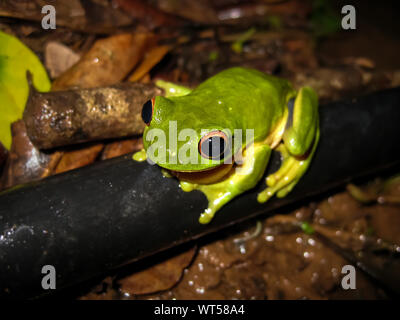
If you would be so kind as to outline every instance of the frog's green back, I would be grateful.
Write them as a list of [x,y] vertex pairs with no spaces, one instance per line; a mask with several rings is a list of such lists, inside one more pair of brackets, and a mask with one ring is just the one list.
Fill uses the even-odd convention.
[[180,97],[171,98],[175,103],[176,108],[175,112],[179,114],[191,114],[197,118],[198,125],[206,124],[209,126],[223,127],[231,130],[238,129],[244,130],[249,129],[255,129],[255,141],[263,140],[269,133],[274,124],[283,116],[284,110],[288,100],[294,94],[294,90],[286,80],[274,77],[255,70],[238,67],[235,67],[221,72],[202,83],[188,95]]

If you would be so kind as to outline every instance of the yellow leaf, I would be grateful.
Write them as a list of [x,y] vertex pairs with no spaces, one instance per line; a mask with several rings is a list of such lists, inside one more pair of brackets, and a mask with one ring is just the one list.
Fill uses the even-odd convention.
[[10,126],[12,122],[22,118],[29,91],[28,83],[26,77],[27,69],[33,74],[33,84],[38,91],[50,91],[51,84],[45,69],[35,54],[27,47],[15,37],[0,31],[0,140],[8,150],[11,146],[11,131]]

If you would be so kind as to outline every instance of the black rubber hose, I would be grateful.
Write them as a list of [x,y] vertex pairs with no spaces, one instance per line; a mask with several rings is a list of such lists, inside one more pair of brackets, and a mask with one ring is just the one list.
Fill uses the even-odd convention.
[[[203,194],[197,191],[186,193],[181,191],[176,180],[163,177],[159,167],[132,161],[130,155],[97,163],[93,165],[48,178],[38,182],[15,188],[0,195],[0,297],[19,298],[34,297],[49,292],[42,289],[41,283],[43,275],[41,271],[44,265],[54,265],[57,274],[56,291],[103,273],[110,269],[195,238],[257,215],[322,192],[346,182],[353,178],[376,172],[400,163],[400,87],[376,93],[349,101],[331,103],[320,107],[321,140],[310,169],[288,196],[282,199],[272,199],[263,205],[256,202],[257,192],[266,186],[263,180],[256,189],[235,199],[218,212],[213,221],[208,225],[199,225],[198,218],[207,203]],[[267,172],[275,171],[279,162],[279,156],[275,153]]]

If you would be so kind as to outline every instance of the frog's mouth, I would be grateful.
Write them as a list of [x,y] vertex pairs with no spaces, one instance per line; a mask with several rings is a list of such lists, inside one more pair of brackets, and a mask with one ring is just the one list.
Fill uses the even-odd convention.
[[170,171],[173,175],[177,177],[180,181],[184,181],[197,184],[212,184],[220,181],[225,179],[229,175],[233,172],[233,164],[221,164],[221,165],[214,167],[210,169],[199,171],[190,171],[192,172],[184,171]]

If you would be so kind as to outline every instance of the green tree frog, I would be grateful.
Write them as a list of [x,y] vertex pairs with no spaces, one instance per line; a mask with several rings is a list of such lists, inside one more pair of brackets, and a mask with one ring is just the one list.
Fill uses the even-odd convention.
[[269,160],[272,148],[281,152],[282,160],[280,168],[266,177],[266,188],[258,194],[257,200],[262,203],[274,196],[284,197],[292,190],[309,166],[319,140],[318,97],[312,88],[304,87],[297,92],[287,80],[268,75],[256,70],[239,67],[234,67],[223,71],[210,78],[195,88],[191,89],[160,80],[155,84],[165,89],[166,95],[156,97],[144,104],[142,111],[142,118],[146,125],[143,136],[144,149],[134,155],[134,159],[139,161],[148,159],[165,169],[179,180],[181,189],[188,192],[196,189],[204,193],[208,200],[208,206],[198,219],[201,224],[209,223],[220,208],[237,196],[254,187],[262,179]]

